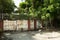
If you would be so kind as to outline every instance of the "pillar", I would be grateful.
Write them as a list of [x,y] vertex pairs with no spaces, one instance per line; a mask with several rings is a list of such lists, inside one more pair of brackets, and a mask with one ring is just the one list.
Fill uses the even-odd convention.
[[30,20],[28,18],[28,30],[30,30]]

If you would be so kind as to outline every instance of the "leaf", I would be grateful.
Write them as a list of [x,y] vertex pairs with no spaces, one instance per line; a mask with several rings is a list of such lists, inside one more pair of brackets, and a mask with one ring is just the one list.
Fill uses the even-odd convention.
[[41,19],[46,19],[46,17],[45,16],[41,16]]
[[50,17],[50,13],[46,13],[46,17]]
[[53,5],[49,5],[47,9],[48,10],[51,12],[55,10],[54,9]]
[[54,3],[54,0],[50,0],[50,3]]

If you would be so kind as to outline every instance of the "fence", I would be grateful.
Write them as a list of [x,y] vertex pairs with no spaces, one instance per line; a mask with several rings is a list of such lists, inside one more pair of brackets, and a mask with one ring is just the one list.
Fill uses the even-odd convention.
[[11,20],[4,20],[3,23],[4,21],[3,28],[5,30],[21,30],[21,29],[25,30],[29,30],[38,29],[40,25],[38,21],[38,20],[33,21],[35,20],[13,20],[15,21]]

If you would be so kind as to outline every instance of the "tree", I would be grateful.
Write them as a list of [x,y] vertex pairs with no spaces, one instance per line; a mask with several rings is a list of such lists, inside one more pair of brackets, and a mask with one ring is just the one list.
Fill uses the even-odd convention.
[[[16,7],[14,3],[13,0],[0,0],[0,20],[2,23],[3,24],[3,20],[5,17],[9,17],[7,19],[10,18],[10,15],[8,15],[8,14],[11,14],[14,11],[14,8]],[[0,28],[0,32],[2,32],[3,29],[2,28]],[[2,34],[4,34],[2,33]],[[4,14],[4,15],[3,15]],[[7,15],[6,14],[7,14]],[[3,26],[2,27],[3,27]]]
[[[25,2],[24,5],[22,4],[22,5],[21,4],[19,8],[23,8],[24,10],[21,10],[26,12],[27,11],[28,16],[30,16],[32,18],[38,19],[41,20],[43,26],[43,22],[42,21],[44,20],[44,21],[49,21],[50,24],[52,28],[52,21],[57,19],[59,13],[60,14],[59,12],[60,12],[59,10],[60,10],[60,0],[58,0],[56,1],[56,0],[25,0]],[[27,3],[26,5],[25,3]],[[22,5],[24,6],[22,7]],[[30,5],[29,7],[28,5]],[[47,25],[48,23],[46,24]],[[27,5],[27,4],[29,4]],[[25,9],[27,9],[25,10]]]
[[0,0],[0,13],[9,13],[13,12],[15,7],[16,7],[13,1],[14,0]]
[[[14,4],[13,0],[0,0],[0,14],[2,17],[0,18],[5,19],[9,19],[10,17],[10,15],[13,11],[14,13],[14,8],[16,8],[15,4]],[[4,13],[4,17],[3,15]]]

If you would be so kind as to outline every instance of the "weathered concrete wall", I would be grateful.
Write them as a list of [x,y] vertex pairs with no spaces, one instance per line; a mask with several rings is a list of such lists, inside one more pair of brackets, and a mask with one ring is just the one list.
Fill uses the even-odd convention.
[[[33,30],[34,29],[34,25],[35,25],[36,29],[40,27],[38,26],[41,24],[39,24],[37,19],[36,22],[33,21],[35,20],[30,20],[30,23],[29,20],[13,20],[15,21],[9,20],[4,20],[4,22],[3,29],[6,30],[21,30],[23,27],[23,30]],[[37,23],[35,24],[33,23]],[[29,27],[30,27],[30,28],[29,29]]]

